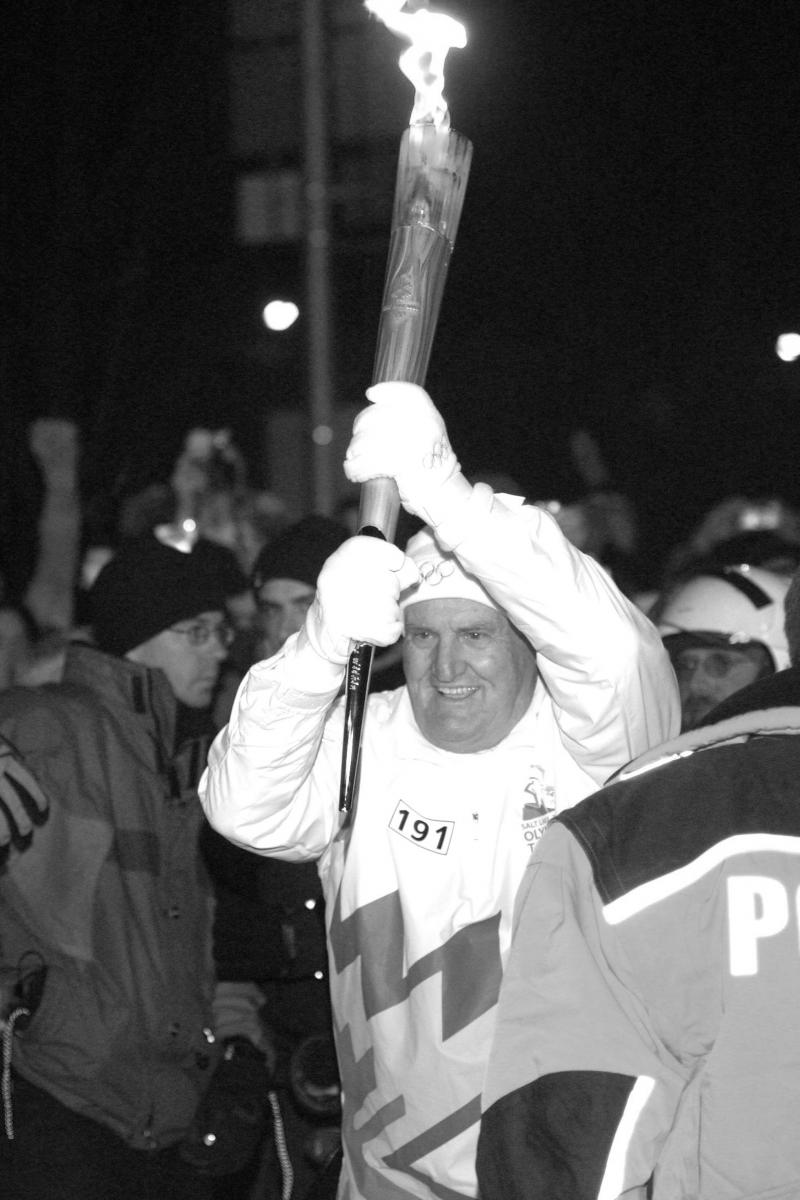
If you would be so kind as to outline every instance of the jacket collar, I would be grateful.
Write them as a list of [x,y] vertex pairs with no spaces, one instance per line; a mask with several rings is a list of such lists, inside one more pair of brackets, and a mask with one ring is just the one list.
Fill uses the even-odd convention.
[[758,681],[734,694],[709,713],[702,725],[646,751],[613,776],[609,782],[630,778],[654,767],[709,747],[746,739],[761,734],[800,734],[800,668],[790,668]]
[[74,644],[68,647],[63,678],[64,682],[86,687],[99,696],[109,705],[119,705],[153,722],[160,740],[169,754],[173,752],[178,704],[166,675],[160,669],[148,668],[123,658],[110,655],[88,645]]

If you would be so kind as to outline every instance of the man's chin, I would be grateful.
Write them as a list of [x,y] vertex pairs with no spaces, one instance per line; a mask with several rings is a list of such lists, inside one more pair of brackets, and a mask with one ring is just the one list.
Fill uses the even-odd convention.
[[682,732],[686,732],[696,728],[703,722],[705,718],[712,710],[717,702],[713,702],[704,705],[694,706],[684,711],[682,719]]
[[486,727],[482,723],[476,726],[467,724],[459,725],[455,723],[438,721],[432,723],[426,722],[420,724],[420,730],[427,741],[438,748],[451,753],[471,753],[490,748],[503,738],[488,737]]

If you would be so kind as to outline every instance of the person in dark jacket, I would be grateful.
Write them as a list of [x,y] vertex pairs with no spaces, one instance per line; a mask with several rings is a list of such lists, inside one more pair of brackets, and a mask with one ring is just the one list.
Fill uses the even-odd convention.
[[100,573],[89,596],[95,644],[69,646],[62,683],[32,688],[12,688],[0,695],[0,735],[5,741],[0,799],[0,841],[8,847],[0,873],[1,1018],[5,1029],[4,1129],[0,1137],[2,1193],[17,1200],[163,1200],[203,1200],[212,1188],[181,1155],[180,1146],[214,1069],[217,1054],[211,1008],[215,979],[211,952],[212,894],[197,847],[202,815],[195,791],[208,746],[207,714],[232,634],[226,616],[224,579],[205,558],[173,549],[150,536],[123,546]]
[[[191,1140],[195,1161],[229,1182],[229,1200],[249,1194],[256,1170],[260,1179],[285,1180],[290,1169],[298,1197],[316,1180],[320,1169],[338,1148],[339,1088],[332,1038],[323,896],[315,863],[286,863],[234,846],[206,824],[200,841],[215,889],[214,947],[218,978],[214,1010],[219,1034],[228,1034],[242,1050],[245,1038],[263,1054],[275,1083],[270,1105],[263,1089],[254,1093],[249,1061],[234,1059],[220,1080],[224,1086],[210,1089],[194,1123]],[[303,623],[324,561],[348,536],[341,523],[319,514],[308,514],[261,548],[250,577],[256,608],[256,651],[258,658],[271,656]],[[283,1142],[277,1154],[271,1143]]]
[[800,577],[796,572],[785,598],[785,627],[791,665],[736,692],[706,716],[703,725],[637,758],[612,784],[556,818],[537,849],[520,894],[510,962],[504,979],[484,1098],[477,1166],[482,1200],[609,1200],[620,1195],[717,1200],[762,1196],[783,1200],[800,1196],[800,1143],[795,1132],[800,1090]]

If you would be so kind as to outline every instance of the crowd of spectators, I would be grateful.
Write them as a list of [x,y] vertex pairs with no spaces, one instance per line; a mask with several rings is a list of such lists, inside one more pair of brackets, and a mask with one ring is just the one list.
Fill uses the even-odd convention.
[[[119,499],[99,524],[82,494],[80,434],[70,420],[41,419],[30,425],[28,447],[42,482],[31,570],[23,581],[0,561],[0,690],[60,682],[70,645],[97,645],[89,598],[104,567],[145,537],[185,554],[219,580],[232,630],[211,709],[212,733],[225,725],[242,678],[252,664],[273,653],[300,627],[326,553],[357,529],[357,493],[347,492],[333,519],[294,512],[280,496],[250,483],[245,458],[228,430],[190,429],[168,476]],[[326,1000],[308,1016],[298,1006],[306,1001],[297,963],[310,963],[307,981],[325,979],[324,944],[321,934],[322,895],[310,872],[273,863],[269,871],[256,871],[254,856],[204,832],[204,858],[217,890],[216,958],[219,983],[214,1012],[228,1050],[184,1143],[183,1155],[203,1174],[227,1177],[227,1200],[259,1198],[293,1179],[310,1198],[316,1175],[328,1166],[337,1144],[336,1064],[328,1029],[330,1014]],[[700,723],[711,708],[738,689],[788,665],[783,628],[783,598],[800,560],[800,512],[780,496],[727,496],[696,518],[683,542],[669,549],[655,578],[639,568],[639,518],[629,498],[614,485],[593,437],[581,429],[571,439],[572,458],[586,489],[576,499],[530,501],[552,514],[568,541],[604,566],[622,593],[650,618],[664,638],[680,686],[684,730]],[[274,943],[292,941],[291,962],[273,970],[274,945],[252,953],[259,919]],[[398,658],[389,646],[375,673],[393,687]],[[499,492],[521,494],[520,484],[506,476],[476,475]],[[283,992],[275,984],[288,981],[296,990]],[[296,588],[289,599],[276,583]],[[289,617],[290,602],[302,607]]]
[[[235,666],[250,665],[255,607],[249,583],[257,557],[264,547],[304,514],[277,493],[250,483],[245,458],[228,429],[189,429],[169,475],[116,498],[82,495],[81,441],[78,426],[64,418],[41,418],[29,425],[27,451],[40,478],[42,488],[30,500],[38,509],[34,547],[26,546],[19,559],[32,565],[21,581],[18,562],[0,562],[0,688],[14,683],[35,684],[58,678],[65,642],[86,636],[85,594],[102,566],[123,542],[152,531],[164,542],[186,550],[200,541],[219,548],[219,564],[231,577],[232,612],[241,636],[231,655]],[[575,474],[584,490],[568,499],[528,497],[551,513],[571,542],[606,567],[622,591],[652,615],[678,585],[706,571],[748,564],[788,579],[800,561],[800,508],[781,496],[733,494],[721,497],[706,511],[686,515],[686,535],[655,560],[644,552],[640,518],[630,497],[616,485],[593,436],[581,428],[570,437],[569,446]],[[358,494],[351,488],[340,498],[333,516],[351,533],[357,530]],[[495,491],[523,495],[524,485],[504,473],[476,471],[475,479],[487,482]],[[412,523],[402,525],[398,541],[415,531]]]

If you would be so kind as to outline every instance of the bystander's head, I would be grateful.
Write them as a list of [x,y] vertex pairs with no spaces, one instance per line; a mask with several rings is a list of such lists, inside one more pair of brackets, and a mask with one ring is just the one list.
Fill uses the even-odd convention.
[[91,623],[95,644],[102,651],[164,672],[178,701],[191,708],[208,707],[234,634],[226,616],[227,580],[212,561],[200,554],[180,551],[148,536],[123,545],[97,577],[89,596]]
[[300,629],[315,595],[317,579],[325,561],[348,536],[346,528],[338,522],[312,513],[288,527],[283,533],[263,547],[254,564],[252,582],[258,612],[257,623],[259,634],[257,657],[266,658],[276,653],[289,636]]
[[716,705],[744,687],[789,665],[789,651],[784,630],[784,601],[789,585],[789,577],[757,567],[743,565],[716,570],[711,567],[674,586],[652,614],[672,661],[680,689],[683,730],[695,728]]

